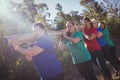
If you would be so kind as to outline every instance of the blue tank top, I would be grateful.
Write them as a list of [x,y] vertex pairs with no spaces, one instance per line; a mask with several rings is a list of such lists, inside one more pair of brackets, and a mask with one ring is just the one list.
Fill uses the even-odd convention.
[[[99,39],[98,37],[97,40],[101,48],[102,47],[106,45],[106,43],[105,41],[102,37],[102,35]],[[97,28],[97,32],[102,32],[102,28],[98,27],[100,28]]]

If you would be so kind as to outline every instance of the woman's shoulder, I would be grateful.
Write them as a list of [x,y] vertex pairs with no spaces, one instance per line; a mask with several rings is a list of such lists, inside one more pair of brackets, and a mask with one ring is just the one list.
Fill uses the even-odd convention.
[[106,28],[102,30],[105,31],[105,32],[109,30]]
[[108,30],[106,27],[104,30]]

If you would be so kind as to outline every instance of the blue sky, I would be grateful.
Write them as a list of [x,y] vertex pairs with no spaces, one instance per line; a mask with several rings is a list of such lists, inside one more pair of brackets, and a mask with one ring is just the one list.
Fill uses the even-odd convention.
[[81,0],[35,0],[35,3],[46,3],[49,9],[48,13],[49,11],[51,14],[51,19],[52,19],[56,16],[57,10],[55,8],[56,4],[59,3],[60,3],[60,4],[63,8],[63,12],[65,13],[69,13],[71,11],[79,11],[79,13],[82,13],[82,10],[85,8],[79,4],[79,1]]
[[[55,15],[56,17],[57,10],[55,10],[55,7],[57,3],[61,3],[60,4],[63,8],[63,12],[65,13],[69,13],[71,11],[79,11],[79,14],[83,12],[83,8],[84,10],[85,8],[79,4],[80,0],[35,0],[35,3],[46,3],[49,9],[48,13],[49,11],[51,13],[51,17],[49,18],[54,19]],[[96,1],[100,2],[103,0],[97,0]]]

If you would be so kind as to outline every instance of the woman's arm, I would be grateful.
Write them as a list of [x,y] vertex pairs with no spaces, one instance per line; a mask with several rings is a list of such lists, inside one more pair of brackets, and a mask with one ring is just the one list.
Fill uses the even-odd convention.
[[92,40],[96,38],[96,34],[94,33],[93,33],[90,35],[86,35],[83,29],[82,32],[82,33],[84,37],[88,40]]
[[64,50],[65,48],[65,44],[63,42],[63,37],[61,37],[59,41],[58,48],[60,50]]
[[63,35],[63,37],[75,44],[78,44],[76,43],[80,42],[80,38],[78,37],[74,38],[67,36],[67,32],[64,32]]
[[22,54],[26,56],[34,56],[40,54],[43,50],[43,49],[37,46],[33,46],[32,48],[28,49],[23,48],[18,45],[14,47],[15,50]]
[[28,61],[32,61],[32,57],[30,56],[25,56],[26,60]]
[[77,38],[68,37],[67,35],[66,39],[67,39],[73,43],[76,44],[79,42],[80,42],[80,38],[76,37]]
[[101,32],[97,32],[97,38],[99,38],[103,36],[103,33]]

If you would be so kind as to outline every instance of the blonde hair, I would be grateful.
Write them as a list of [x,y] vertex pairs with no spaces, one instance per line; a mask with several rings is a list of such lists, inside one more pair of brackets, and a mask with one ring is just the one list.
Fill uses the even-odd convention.
[[66,28],[68,24],[71,23],[74,27],[74,28],[76,32],[76,28],[75,25],[73,21],[67,21],[66,24]]
[[[91,19],[91,23],[92,22],[94,27],[99,27],[98,26],[98,23],[96,19],[92,18],[94,19]],[[95,25],[96,26],[94,26],[94,25]]]

